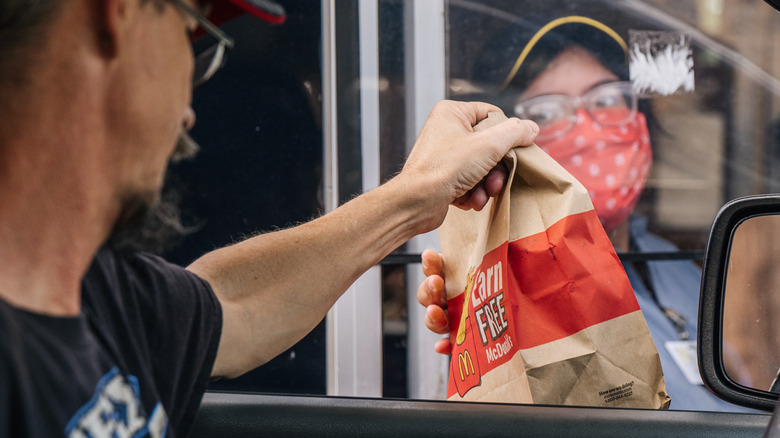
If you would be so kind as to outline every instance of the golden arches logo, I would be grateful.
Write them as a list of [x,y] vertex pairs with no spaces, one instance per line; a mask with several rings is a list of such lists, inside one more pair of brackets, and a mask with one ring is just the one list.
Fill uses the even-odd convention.
[[461,381],[465,381],[466,377],[472,374],[476,373],[474,365],[470,354],[468,350],[466,350],[462,353],[458,353],[458,364],[460,375]]

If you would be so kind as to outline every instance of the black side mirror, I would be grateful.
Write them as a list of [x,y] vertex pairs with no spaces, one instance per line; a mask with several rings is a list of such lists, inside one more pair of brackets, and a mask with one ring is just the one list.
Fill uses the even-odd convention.
[[775,407],[780,391],[780,286],[780,194],[740,198],[725,205],[717,215],[710,234],[705,255],[699,309],[698,336],[698,359],[701,376],[708,388],[724,400],[748,407],[770,411]]

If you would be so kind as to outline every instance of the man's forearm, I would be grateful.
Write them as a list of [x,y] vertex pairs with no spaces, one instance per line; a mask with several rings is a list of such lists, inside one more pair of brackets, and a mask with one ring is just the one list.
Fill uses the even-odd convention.
[[229,377],[238,375],[268,361],[294,344],[316,326],[339,297],[360,275],[412,236],[431,228],[430,221],[422,211],[422,191],[400,186],[404,181],[393,181],[351,201],[338,209],[309,223],[291,229],[260,235],[210,253],[195,261],[189,269],[209,281],[223,306],[223,335],[213,375]]
[[514,146],[531,144],[539,129],[534,123],[511,119],[475,134],[473,125],[499,109],[489,104],[443,101],[432,110],[401,173],[386,184],[353,200],[321,218],[295,228],[259,236],[208,254],[192,264],[189,269],[209,281],[218,296],[223,310],[223,330],[213,376],[227,377],[241,374],[269,360],[298,341],[318,323],[343,292],[364,272],[401,244],[416,234],[432,230],[441,224],[451,202],[463,208],[481,209],[489,197],[499,194],[501,178],[491,177],[504,155]]

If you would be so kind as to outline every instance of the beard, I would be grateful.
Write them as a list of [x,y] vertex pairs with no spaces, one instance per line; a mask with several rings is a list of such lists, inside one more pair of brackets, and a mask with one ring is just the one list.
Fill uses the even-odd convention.
[[118,253],[147,252],[158,254],[162,253],[169,245],[193,231],[182,223],[177,194],[172,190],[167,190],[162,196],[154,196],[152,201],[149,196],[136,196],[127,200],[120,219],[115,225],[106,243],[111,250]]
[[[106,242],[106,246],[113,251],[118,253],[147,252],[158,254],[162,253],[169,245],[194,231],[194,228],[185,226],[182,222],[179,202],[180,196],[172,187],[164,187],[161,194],[159,191],[135,192],[125,196],[120,216]],[[186,132],[182,132],[171,156],[173,162],[194,157],[199,150],[199,146]]]

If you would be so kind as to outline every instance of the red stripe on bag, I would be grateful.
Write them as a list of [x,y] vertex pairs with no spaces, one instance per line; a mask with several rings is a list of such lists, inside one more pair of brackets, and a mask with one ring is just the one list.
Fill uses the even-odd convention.
[[[589,211],[568,216],[552,225],[547,231],[506,243],[485,255],[471,282],[474,286],[466,304],[463,293],[448,301],[451,340],[453,344],[449,396],[457,392],[451,383],[459,383],[458,392],[462,395],[479,382],[478,377],[465,372],[466,351],[471,350],[470,357],[478,361],[474,368],[483,375],[506,362],[520,349],[527,349],[564,338],[599,323],[639,310],[639,306],[619,260],[603,230],[594,211]],[[464,304],[468,305],[466,336],[460,346],[455,342]],[[504,319],[509,327],[501,329]],[[453,379],[456,370],[460,379]]]
[[593,239],[603,233],[595,211],[591,210],[580,214],[568,216],[550,227],[546,232],[509,242],[508,259],[508,271],[509,288],[521,292],[510,294],[512,298],[512,310],[517,326],[517,346],[521,349],[530,348],[563,338],[599,323],[639,310],[638,303],[622,266],[607,237]]

